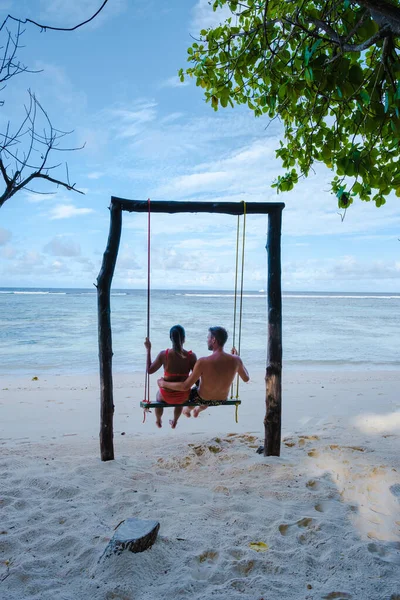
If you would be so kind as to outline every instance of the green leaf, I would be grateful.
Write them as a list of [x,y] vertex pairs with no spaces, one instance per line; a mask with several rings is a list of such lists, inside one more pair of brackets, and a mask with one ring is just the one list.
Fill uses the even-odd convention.
[[360,66],[357,64],[351,66],[349,71],[348,74],[348,78],[350,82],[357,86],[360,86],[364,81],[364,73]]
[[308,83],[312,83],[314,80],[313,71],[311,67],[306,67],[305,72],[305,78],[307,82]]
[[361,90],[360,93],[361,98],[363,102],[365,105],[369,105],[370,103],[370,98],[369,94],[365,90]]

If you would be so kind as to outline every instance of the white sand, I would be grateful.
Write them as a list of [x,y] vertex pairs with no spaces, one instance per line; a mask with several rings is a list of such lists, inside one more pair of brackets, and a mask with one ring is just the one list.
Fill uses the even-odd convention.
[[[254,452],[263,439],[264,394],[262,374],[256,374],[250,384],[243,387],[238,426],[234,421],[234,407],[205,410],[197,420],[182,418],[174,432],[169,427],[167,410],[162,431],[155,428],[153,413],[142,426],[142,412],[137,406],[143,392],[142,375],[115,376],[115,461],[102,463],[99,458],[98,429],[99,402],[97,377],[36,376],[40,379],[0,377],[0,598],[6,600],[159,599],[188,598],[196,600],[400,599],[400,373],[389,372],[286,372],[284,380],[283,444],[281,458],[265,458]],[[97,563],[116,526],[124,519],[131,516],[161,521],[159,537],[152,549],[140,554],[124,553]],[[249,544],[261,542],[267,545],[260,553]]]

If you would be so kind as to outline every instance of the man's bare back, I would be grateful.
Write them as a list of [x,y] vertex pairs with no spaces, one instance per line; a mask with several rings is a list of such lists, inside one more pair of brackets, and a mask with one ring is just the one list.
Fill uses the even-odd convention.
[[244,381],[248,380],[248,375],[239,356],[227,353],[222,349],[213,350],[212,356],[201,358],[196,363],[200,372],[200,383],[198,389],[198,393],[201,398],[205,400],[226,400],[229,395],[231,385],[238,371]]
[[[249,382],[249,375],[241,359],[237,354],[234,348],[231,354],[225,352],[223,348],[227,335],[226,331],[222,328],[216,327],[210,328],[207,339],[208,349],[212,351],[212,355],[198,359],[190,376],[183,382],[175,382],[171,384],[163,379],[158,380],[159,386],[169,388],[175,390],[189,390],[196,381],[200,380],[197,392],[201,400],[208,401],[224,401],[228,398],[230,391],[230,387],[237,373],[243,381]],[[203,411],[207,406],[202,407],[198,407],[192,412],[196,417],[202,409]],[[185,409],[184,414],[190,417],[190,409]]]

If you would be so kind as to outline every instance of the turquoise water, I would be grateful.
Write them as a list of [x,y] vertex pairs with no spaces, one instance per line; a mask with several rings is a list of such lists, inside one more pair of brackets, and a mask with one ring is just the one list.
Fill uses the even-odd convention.
[[[400,294],[344,294],[295,292],[283,294],[283,339],[284,365],[293,368],[355,369],[400,368],[399,331]],[[97,372],[98,367],[97,314],[97,298],[95,290],[54,289],[0,289],[0,374],[77,373]],[[233,315],[233,294],[228,292],[170,291],[155,290],[151,297],[151,338],[155,353],[169,346],[168,331],[173,324],[179,323],[186,328],[187,346],[199,355],[207,355],[206,338],[209,325],[223,325],[232,333]],[[122,372],[144,370],[144,352],[143,341],[146,334],[146,292],[142,290],[114,290],[111,296],[114,361],[114,370]],[[251,371],[264,369],[266,360],[266,295],[262,292],[246,292],[243,299],[243,314],[241,355]]]

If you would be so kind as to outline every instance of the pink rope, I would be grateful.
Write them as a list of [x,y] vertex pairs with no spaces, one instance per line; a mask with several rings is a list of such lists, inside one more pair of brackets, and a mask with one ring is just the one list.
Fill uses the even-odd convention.
[[[151,231],[150,227],[151,223],[151,207],[150,198],[148,198],[148,219],[147,238],[148,236],[147,245],[148,256],[147,267],[147,337],[149,340],[150,334],[150,280],[151,258],[151,246],[150,241],[151,237]],[[150,403],[150,376],[148,372],[147,359],[146,360],[145,384],[144,387],[144,402]],[[146,408],[144,409],[143,424],[146,419],[146,413],[150,410]]]

